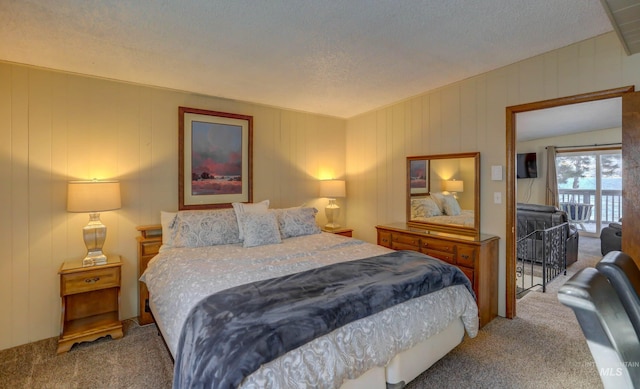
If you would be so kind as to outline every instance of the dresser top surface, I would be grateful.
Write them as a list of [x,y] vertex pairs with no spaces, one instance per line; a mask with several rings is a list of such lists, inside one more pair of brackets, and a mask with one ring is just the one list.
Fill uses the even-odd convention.
[[444,232],[427,230],[427,229],[409,226],[405,223],[401,222],[395,222],[397,223],[392,223],[377,225],[376,228],[388,229],[400,232],[415,234],[426,237],[443,238],[456,240],[470,242],[483,242],[500,238],[494,235],[481,233],[478,237]]

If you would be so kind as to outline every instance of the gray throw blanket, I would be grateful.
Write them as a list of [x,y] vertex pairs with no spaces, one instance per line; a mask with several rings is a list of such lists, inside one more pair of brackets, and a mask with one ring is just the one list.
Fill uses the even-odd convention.
[[353,321],[372,315],[392,306],[452,285],[464,284],[473,295],[469,280],[458,268],[423,254],[411,251],[398,251],[389,254],[348,262],[334,264],[294,274],[238,286],[211,295],[199,302],[191,312],[182,329],[174,369],[173,388],[237,388],[243,379],[261,366],[306,343]]

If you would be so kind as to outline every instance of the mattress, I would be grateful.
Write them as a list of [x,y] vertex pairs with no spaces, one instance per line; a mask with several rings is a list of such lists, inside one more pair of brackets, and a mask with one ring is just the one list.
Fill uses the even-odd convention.
[[[147,284],[156,320],[171,353],[175,356],[182,326],[191,309],[197,302],[211,294],[237,285],[294,273],[334,263],[370,257],[390,252],[386,248],[333,234],[323,233],[284,239],[282,243],[243,249],[241,244],[212,246],[195,248],[176,248],[164,250],[151,261],[141,280]],[[444,330],[452,321],[461,318],[469,336],[475,336],[478,329],[477,307],[471,294],[462,286],[453,286],[401,304],[369,317],[353,322],[286,354],[262,367],[244,380],[243,387],[339,387],[345,379],[355,378],[375,367],[385,366],[393,356]]]

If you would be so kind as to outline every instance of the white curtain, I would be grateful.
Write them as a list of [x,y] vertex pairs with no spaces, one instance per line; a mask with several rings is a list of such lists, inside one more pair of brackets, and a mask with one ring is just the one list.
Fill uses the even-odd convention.
[[551,205],[559,208],[558,193],[558,187],[556,169],[556,150],[555,146],[547,146],[547,164],[546,187],[546,192],[545,201],[546,205]]

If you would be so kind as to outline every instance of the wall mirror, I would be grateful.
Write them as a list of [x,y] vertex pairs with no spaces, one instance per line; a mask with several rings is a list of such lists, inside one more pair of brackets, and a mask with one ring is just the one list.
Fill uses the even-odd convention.
[[407,224],[412,227],[425,229],[429,231],[454,233],[466,235],[479,236],[480,230],[480,152],[448,154],[407,157]]

